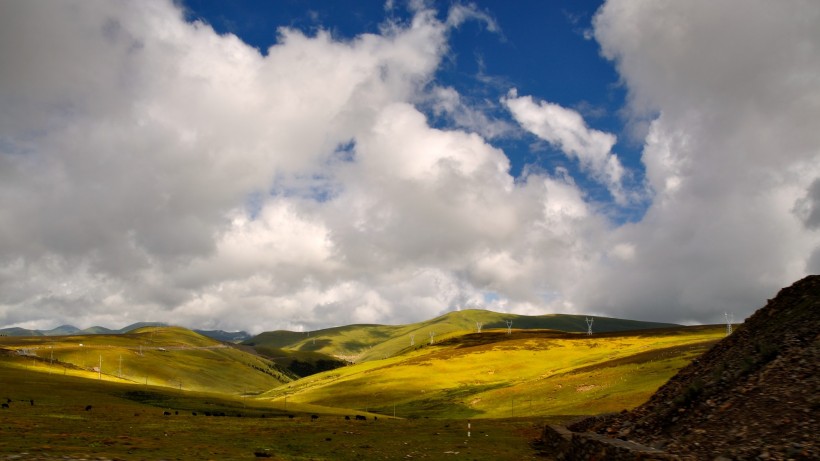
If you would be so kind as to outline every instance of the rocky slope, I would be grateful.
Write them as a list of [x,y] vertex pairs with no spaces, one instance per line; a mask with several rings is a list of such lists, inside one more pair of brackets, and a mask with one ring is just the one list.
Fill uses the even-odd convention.
[[705,460],[746,459],[820,459],[820,428],[817,423],[820,412],[820,333],[820,276],[809,276],[780,292],[730,335],[677,374],[646,403],[632,411],[610,416],[591,418],[569,427],[574,431],[591,431],[661,449],[669,453]]

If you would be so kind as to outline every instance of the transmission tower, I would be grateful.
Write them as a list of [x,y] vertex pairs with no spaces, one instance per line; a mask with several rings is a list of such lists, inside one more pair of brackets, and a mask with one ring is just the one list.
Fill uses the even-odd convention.
[[586,322],[588,326],[587,335],[591,335],[593,334],[592,329],[592,323],[593,325],[594,318],[585,318]]
[[434,340],[435,332],[431,331],[430,333],[429,331],[430,343],[429,343],[431,346],[434,342]]
[[414,343],[415,334],[409,334],[410,340],[410,346],[414,346],[415,342]]
[[507,334],[510,335],[511,335],[511,329],[513,322],[513,320],[505,320],[507,327]]
[[733,325],[733,313],[724,313],[726,320],[726,334],[727,336],[731,334],[733,330],[732,323]]
[[483,323],[477,321],[476,324],[477,333],[480,333],[483,325]]

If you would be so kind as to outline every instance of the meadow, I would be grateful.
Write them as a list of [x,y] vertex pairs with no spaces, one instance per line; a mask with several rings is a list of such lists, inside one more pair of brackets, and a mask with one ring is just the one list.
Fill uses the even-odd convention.
[[[413,458],[432,459],[517,460],[536,459],[536,454],[529,444],[540,432],[543,418],[502,420],[473,423],[471,437],[467,438],[467,422],[457,420],[395,419],[382,416],[375,420],[374,415],[308,405],[288,404],[287,410],[281,405],[228,395],[176,390],[172,388],[119,383],[45,373],[21,359],[4,357],[0,369],[3,395],[12,399],[8,409],[0,410],[0,454],[18,456],[22,459],[124,459],[145,460],[172,459],[225,460],[266,458],[274,460],[344,460]],[[367,421],[345,420],[357,414],[367,416]]]
[[682,328],[591,335],[544,330],[492,330],[476,333],[452,334],[441,341],[409,347],[404,353],[379,360],[372,360],[307,377],[278,387],[258,396],[274,402],[301,402],[371,411],[406,418],[492,418],[544,416],[585,415],[619,411],[637,406],[680,369],[725,335],[719,327],[688,327]]
[[[531,445],[545,422],[559,422],[585,415],[630,409],[644,401],[675,372],[724,336],[724,327],[682,327],[589,335],[550,330],[490,328],[478,333],[456,325],[429,344],[418,341],[411,346],[404,332],[389,339],[391,355],[371,355],[358,363],[294,380],[268,359],[180,328],[146,327],[127,334],[50,337],[0,337],[0,397],[12,401],[0,413],[0,453],[35,458],[67,456],[114,459],[248,459],[258,457],[283,460],[406,459],[473,459],[477,460],[536,459],[538,455]],[[346,328],[349,343],[362,334]]]

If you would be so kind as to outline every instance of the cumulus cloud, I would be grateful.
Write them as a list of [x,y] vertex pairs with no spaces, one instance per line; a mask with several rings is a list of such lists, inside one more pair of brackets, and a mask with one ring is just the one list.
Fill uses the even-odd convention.
[[820,170],[820,133],[807,121],[820,119],[820,79],[820,33],[816,26],[820,13],[817,3],[799,1],[781,5],[768,2],[668,2],[615,0],[607,2],[594,19],[595,35],[606,57],[613,60],[629,91],[630,111],[635,117],[651,120],[642,156],[653,197],[648,213],[640,222],[624,226],[611,235],[614,243],[634,248],[633,258],[612,260],[597,266],[578,301],[627,315],[650,313],[659,318],[673,311],[700,321],[718,321],[721,308],[747,314],[779,288],[811,271],[809,256],[819,244],[817,231],[811,229],[814,189]]
[[[187,23],[172,3],[63,2],[53,5],[14,2],[3,5],[0,96],[3,236],[0,249],[2,323],[36,325],[58,322],[122,324],[147,318],[210,328],[311,328],[350,322],[390,322],[419,320],[454,308],[486,306],[485,291],[498,291],[505,310],[543,305],[540,248],[560,248],[585,205],[569,179],[535,176],[518,184],[509,174],[509,159],[482,138],[497,130],[489,118],[474,118],[471,132],[433,129],[411,101],[440,100],[427,86],[447,49],[447,29],[477,18],[494,30],[492,19],[472,7],[456,6],[442,22],[433,11],[418,7],[409,23],[385,22],[381,32],[338,43],[322,30],[312,37],[292,29],[280,29],[277,43],[263,54],[230,35],[217,35],[206,23]],[[469,114],[458,96],[443,90],[454,103],[445,110]]]
[[[208,24],[188,22],[173,2],[66,1],[55,3],[14,1],[0,5],[0,324],[50,328],[59,323],[118,327],[138,320],[158,320],[194,327],[250,330],[309,329],[349,323],[396,323],[422,320],[452,309],[483,307],[518,313],[583,312],[672,321],[717,321],[722,310],[734,310],[738,319],[780,287],[818,266],[820,243],[816,216],[820,134],[809,121],[818,119],[817,6],[796,1],[788,10],[771,3],[608,2],[595,18],[594,30],[605,57],[614,61],[630,94],[629,113],[649,123],[642,156],[652,203],[641,221],[621,225],[611,222],[568,171],[552,167],[512,178],[508,156],[490,141],[509,136],[513,120],[495,120],[434,79],[448,51],[448,35],[465,20],[479,20],[490,32],[500,30],[489,14],[473,6],[457,6],[442,16],[417,2],[408,22],[385,22],[379,32],[340,42],[323,30],[311,36],[283,27],[274,46],[261,53],[232,35],[218,35]],[[626,173],[612,149],[616,135],[591,129],[577,113],[539,97],[499,94],[517,124],[577,159],[583,172],[604,184],[622,204],[631,197],[621,184]],[[433,128],[421,109],[430,107],[453,122],[450,129]]]
[[531,96],[519,96],[514,88],[502,101],[512,114],[514,118],[524,129],[558,148],[568,157],[577,158],[584,169],[590,172],[595,179],[606,185],[612,195],[619,204],[626,204],[627,197],[623,189],[622,180],[624,176],[624,169],[616,155],[611,152],[617,138],[612,134],[589,128],[581,115],[575,111],[547,101],[536,102]]

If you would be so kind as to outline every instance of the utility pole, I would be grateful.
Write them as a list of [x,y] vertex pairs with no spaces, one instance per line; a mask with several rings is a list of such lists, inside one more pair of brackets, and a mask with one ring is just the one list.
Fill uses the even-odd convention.
[[726,325],[726,336],[731,335],[733,330],[733,313],[724,313],[726,320],[727,324]]
[[102,360],[101,353],[99,357],[98,379],[101,380],[101,376]]
[[430,341],[429,343],[431,346],[434,342],[434,340],[435,332],[431,331],[432,332],[429,332]]
[[120,354],[119,359],[119,367],[118,374],[119,378],[122,378],[122,357]]

